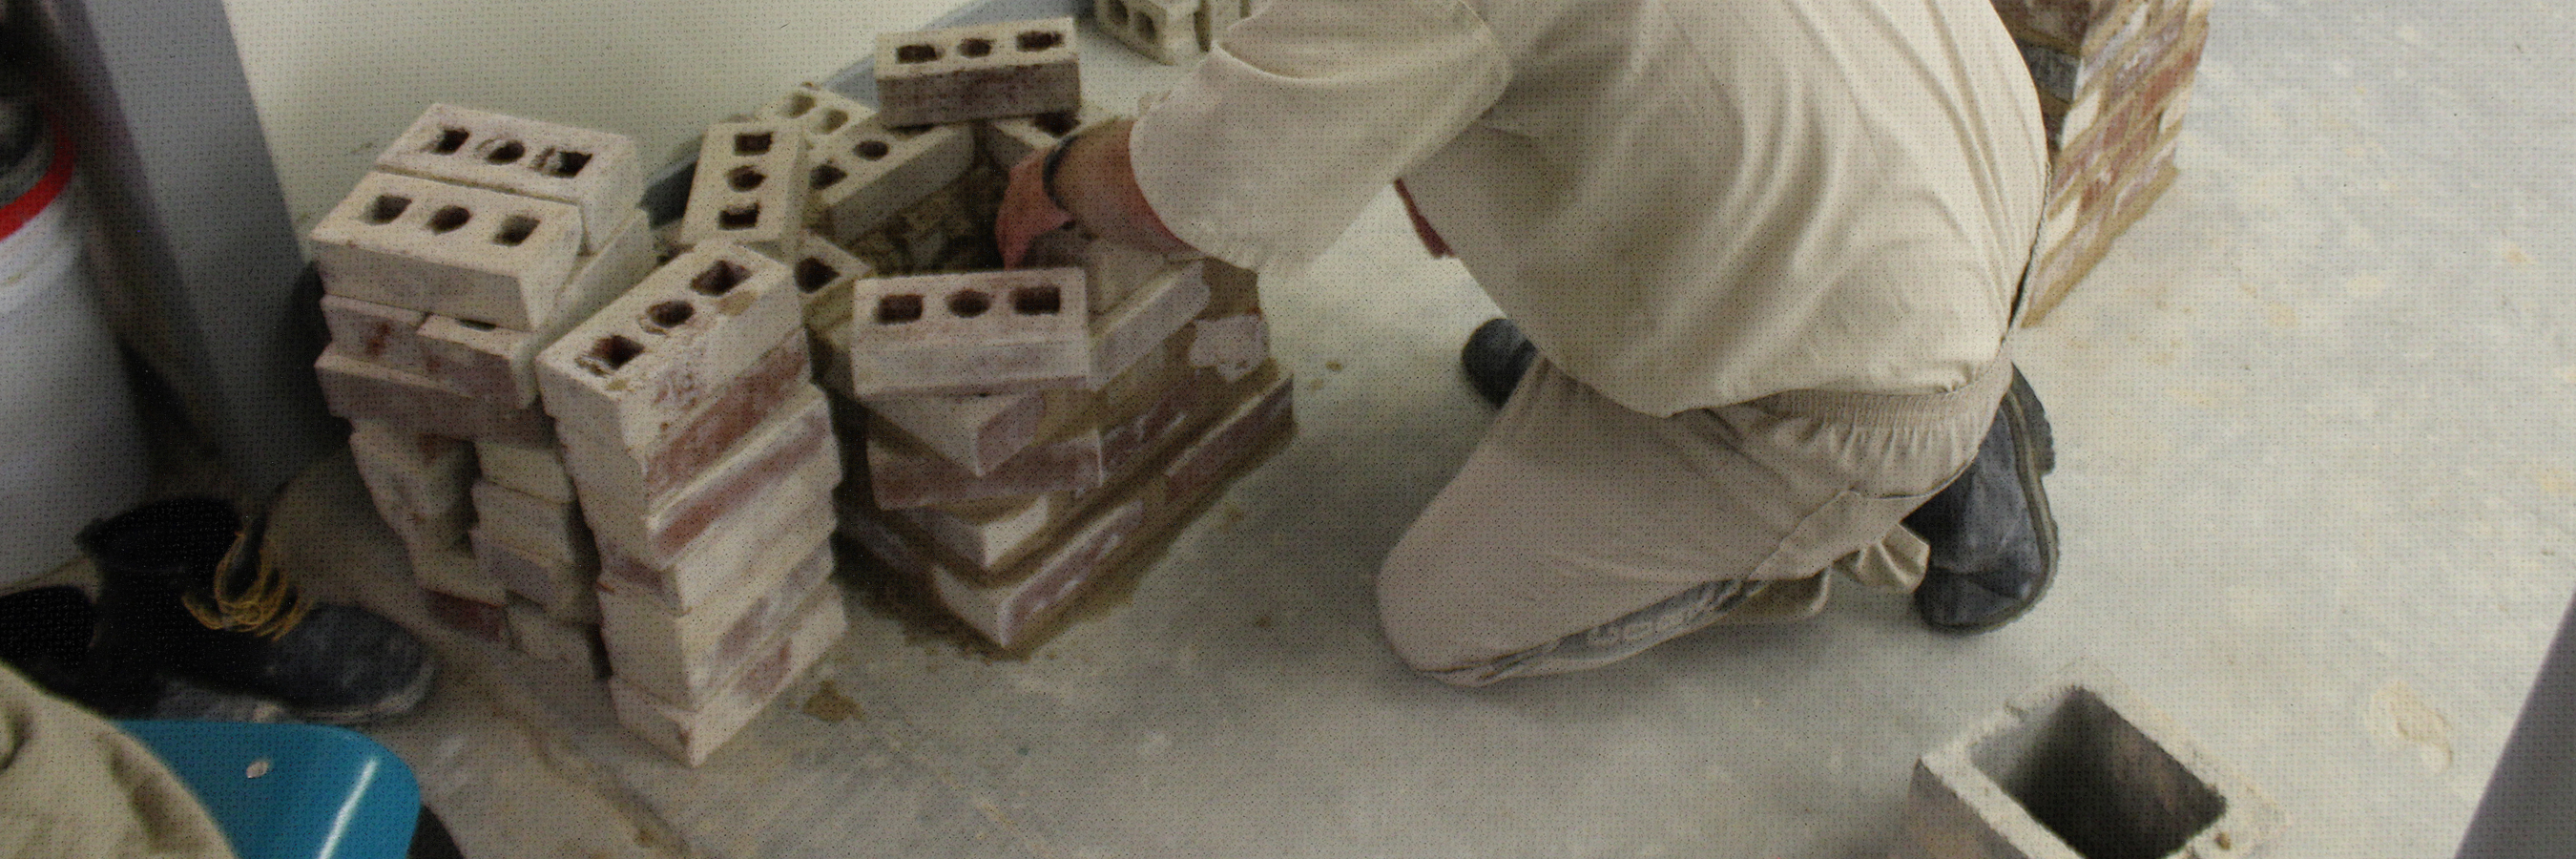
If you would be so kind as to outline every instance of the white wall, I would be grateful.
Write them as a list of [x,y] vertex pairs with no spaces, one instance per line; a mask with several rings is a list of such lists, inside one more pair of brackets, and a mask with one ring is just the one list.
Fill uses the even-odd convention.
[[706,124],[755,108],[788,87],[829,76],[868,55],[876,33],[920,29],[962,0],[775,0],[763,3],[685,0],[225,0],[242,61],[299,236],[345,194],[383,146],[432,102],[440,101],[635,136],[656,169],[693,141]]

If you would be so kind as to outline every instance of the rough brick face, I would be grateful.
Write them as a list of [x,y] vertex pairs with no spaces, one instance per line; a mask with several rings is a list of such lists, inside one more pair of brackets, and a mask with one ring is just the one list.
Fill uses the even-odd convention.
[[1091,375],[1087,295],[1081,268],[1063,268],[873,279],[856,284],[858,303],[851,334],[851,385],[859,399],[892,394],[955,394],[1019,391],[1085,386]]
[[875,69],[881,104],[878,120],[889,126],[953,123],[973,120],[1077,110],[1081,103],[1078,45],[1072,17],[879,35],[877,42]]
[[793,258],[806,231],[803,219],[810,190],[807,141],[800,125],[783,121],[712,124],[703,138],[677,240],[684,245],[729,241],[781,258]]
[[490,323],[519,330],[535,330],[548,319],[560,290],[574,269],[581,247],[580,212],[569,205],[498,192],[376,172],[360,179],[352,193],[311,231],[316,263],[327,292],[381,304]]
[[539,354],[539,380],[548,413],[580,432],[640,448],[651,447],[670,427],[680,425],[729,390],[736,379],[784,342],[803,349],[801,310],[785,266],[739,246],[703,245],[675,258]]
[[642,196],[646,172],[631,137],[515,117],[446,104],[434,104],[376,158],[376,169],[569,204],[579,211],[585,252],[601,248]]

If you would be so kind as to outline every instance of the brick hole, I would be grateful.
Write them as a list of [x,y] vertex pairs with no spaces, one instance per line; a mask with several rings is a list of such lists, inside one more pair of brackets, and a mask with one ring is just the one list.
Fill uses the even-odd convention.
[[487,162],[497,165],[504,165],[516,162],[526,155],[527,150],[524,144],[514,140],[502,140],[491,145],[484,152],[484,157]]
[[992,305],[992,297],[980,291],[970,290],[962,290],[950,296],[946,302],[947,308],[952,315],[962,318],[975,318],[988,311]]
[[760,219],[760,205],[756,202],[723,208],[718,214],[717,224],[720,229],[729,230],[747,230],[757,226]]
[[369,223],[382,225],[389,223],[400,217],[407,209],[412,202],[410,198],[397,195],[379,195],[368,208],[365,218]]
[[427,226],[434,233],[447,233],[462,227],[471,220],[472,215],[470,211],[462,207],[450,205],[441,209],[429,219]]
[[1040,130],[1052,137],[1064,137],[1079,127],[1078,117],[1072,112],[1054,112],[1038,115],[1032,119],[1033,124]]
[[471,137],[471,133],[468,129],[450,127],[442,129],[439,135],[431,141],[425,150],[434,154],[447,155],[461,151]]
[[2151,859],[2175,854],[2223,815],[2227,800],[2091,690],[2078,688],[2005,734],[1983,740],[1970,750],[1972,764],[2083,859]]
[[642,344],[621,335],[612,335],[596,342],[575,362],[595,375],[604,376],[612,375],[644,352],[645,348]]
[[923,44],[913,44],[899,47],[896,52],[897,62],[909,64],[924,63],[937,60],[940,56],[939,50],[934,46]]
[[971,38],[962,42],[959,46],[959,52],[965,56],[972,58],[979,58],[987,56],[992,53],[994,46],[992,40],[981,38]]
[[480,331],[492,331],[500,328],[496,323],[460,318],[455,320],[461,325],[471,330]]
[[[1100,7],[1101,12],[1108,20],[1112,27],[1122,29],[1127,26],[1130,13],[1124,4],[1118,0],[1104,0]],[[1029,33],[1022,33],[1021,38],[1024,52],[1029,49],[1025,47]]]
[[759,133],[739,133],[734,136],[733,146],[734,154],[738,156],[756,156],[768,154],[774,145],[774,136],[766,131]]
[[881,297],[878,302],[875,317],[876,321],[881,324],[901,324],[917,321],[923,317],[924,307],[922,296],[915,294],[898,294]]
[[515,247],[522,244],[537,230],[541,222],[532,217],[521,215],[512,215],[504,220],[500,228],[491,239],[496,244]]
[[648,330],[660,333],[685,325],[694,316],[695,307],[687,301],[675,300],[657,303],[648,308],[644,317],[644,323]]
[[753,167],[743,166],[735,168],[727,173],[727,181],[730,187],[739,192],[749,192],[761,186],[765,181],[766,175]]
[[844,126],[849,122],[850,116],[846,111],[836,109],[826,112],[820,126],[820,130],[825,133],[830,133],[836,131]]
[[541,172],[559,177],[568,178],[576,177],[592,159],[591,153],[569,150],[551,150],[540,157],[535,167]]
[[1157,24],[1150,16],[1135,16],[1134,23],[1134,29],[1140,38],[1150,43],[1156,41],[1159,37]]
[[796,283],[801,292],[808,294],[817,292],[840,276],[838,269],[819,259],[808,257],[798,263],[795,270]]
[[691,289],[701,294],[712,296],[724,295],[748,279],[750,275],[749,270],[741,265],[728,260],[717,260],[691,280]]
[[877,140],[867,140],[859,143],[853,149],[853,154],[865,160],[874,161],[882,159],[891,153],[891,146],[885,142]]
[[815,166],[811,173],[811,189],[818,190],[830,187],[847,177],[847,172],[838,167],[827,163]]
[[817,106],[817,101],[812,95],[802,92],[798,92],[790,95],[784,114],[789,118],[801,118]]
[[[1036,52],[1054,48],[1064,43],[1064,36],[1061,32],[1037,30],[1021,32],[1016,38],[1017,48],[1022,52]],[[1113,4],[1122,16],[1125,11],[1123,4]]]
[[1062,311],[1062,295],[1059,287],[1049,286],[1016,288],[1012,292],[1012,308],[1016,314],[1025,316],[1044,315],[1056,315]]

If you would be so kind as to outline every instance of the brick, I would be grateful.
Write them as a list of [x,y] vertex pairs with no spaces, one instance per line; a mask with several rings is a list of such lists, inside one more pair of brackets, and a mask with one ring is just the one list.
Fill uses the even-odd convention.
[[559,620],[595,624],[599,622],[599,608],[593,588],[598,572],[598,563],[594,550],[586,563],[554,559],[495,540],[482,533],[469,532],[475,562],[483,575],[501,584],[509,594],[531,601]]
[[638,443],[599,437],[588,432],[566,430],[561,437],[567,467],[582,494],[609,497],[662,497],[693,481],[711,465],[729,454],[751,432],[813,389],[804,343],[784,341],[682,422],[663,429],[658,435]]
[[809,233],[800,246],[800,252],[790,264],[791,276],[803,306],[805,323],[809,332],[819,332],[840,324],[852,316],[855,299],[853,286],[858,279],[876,276],[871,266],[824,236]]
[[852,343],[857,327],[856,320],[846,319],[827,328],[813,331],[813,340],[817,350],[812,358],[815,380],[837,399],[856,402],[855,383],[852,377],[851,356]]
[[417,332],[429,315],[419,310],[395,307],[327,293],[319,301],[329,339],[329,349],[366,362],[415,373],[421,373],[424,365]]
[[1081,101],[1078,42],[1071,16],[878,35],[874,67],[880,100],[878,120],[889,126],[936,124],[1077,110]]
[[772,570],[726,587],[719,599],[685,613],[672,613],[650,598],[630,597],[605,588],[599,594],[603,620],[601,627],[616,674],[622,681],[662,700],[688,709],[713,702],[723,683],[755,655],[757,645],[774,639],[794,618],[794,613],[820,593],[840,590],[830,579],[836,563],[828,537],[810,546],[807,556],[789,568]]
[[741,507],[735,520],[725,524],[725,531],[736,537],[752,536],[758,539],[707,540],[679,558],[653,564],[604,550],[597,590],[658,602],[668,613],[687,613],[720,598],[735,583],[762,571],[791,567],[834,530],[837,512],[829,501],[799,499],[789,503],[781,492]]
[[1130,293],[1150,283],[1175,265],[1175,261],[1158,254],[1118,242],[1094,241],[1084,246],[1082,264],[1090,305],[1096,312],[1125,304]]
[[317,378],[330,413],[353,422],[377,422],[417,433],[478,441],[489,440],[548,444],[553,438],[553,422],[540,409],[504,407],[452,391],[423,376],[377,365],[326,350],[315,363]]
[[505,608],[505,617],[510,629],[513,648],[538,660],[574,665],[591,676],[603,676],[606,665],[600,643],[600,629],[596,624],[572,622],[555,617],[534,602],[514,598]]
[[2197,746],[2180,727],[2103,673],[2081,669],[2078,675],[2023,695],[1967,733],[1925,754],[1915,766],[1903,819],[1903,836],[1889,855],[1895,859],[2025,859],[2115,855],[2220,857],[2248,855],[2283,826],[2278,808],[2241,777]]
[[779,258],[793,258],[805,233],[805,215],[811,188],[807,141],[799,124],[791,122],[714,123],[705,131],[676,239],[683,246],[717,242],[739,244]]
[[853,124],[865,121],[875,115],[873,109],[837,92],[807,82],[778,97],[755,113],[755,118],[764,121],[793,124],[803,131],[810,142],[833,135]]
[[1212,369],[1229,383],[1248,375],[1271,358],[1265,316],[1256,312],[1213,318],[1201,318],[1193,322],[1188,362],[1195,367]]
[[822,225],[822,233],[835,241],[855,245],[863,235],[886,225],[900,213],[960,179],[973,163],[976,143],[971,129],[965,126],[891,126],[880,118],[852,126],[816,145],[810,179],[809,219]]
[[539,382],[547,411],[575,431],[645,450],[729,390],[733,381],[787,340],[803,349],[801,312],[786,266],[734,245],[702,245],[678,256],[538,354]]
[[1199,0],[1094,0],[1095,21],[1108,33],[1139,53],[1163,65],[1183,65],[1203,55],[1206,49],[1200,40],[1198,19],[1203,5]]
[[418,330],[424,374],[450,388],[482,400],[520,407],[535,405],[539,395],[534,364],[541,348],[640,280],[653,266],[656,247],[643,214],[638,210],[598,254],[583,256],[558,298],[557,310],[540,332],[521,332],[474,321],[430,315]]
[[677,558],[702,538],[724,542],[741,536],[727,533],[722,524],[734,520],[740,507],[778,491],[792,493],[777,497],[776,503],[795,504],[799,498],[827,499],[840,478],[841,456],[830,426],[829,410],[819,393],[810,393],[784,412],[753,431],[738,448],[713,464],[694,481],[662,496],[635,496],[583,491],[583,508],[602,549],[651,563]]
[[1130,290],[1122,303],[1099,311],[1091,321],[1091,372],[1088,387],[1097,388],[1123,373],[1144,356],[1160,348],[1207,307],[1212,295],[1197,262],[1166,267],[1140,286]]
[[925,447],[976,476],[984,476],[1037,440],[1049,403],[1039,391],[998,394],[932,395],[892,395],[865,400],[867,413],[909,436]]
[[1081,527],[1067,533],[1032,561],[1034,572],[1013,582],[983,585],[965,571],[940,562],[870,516],[845,516],[842,531],[900,574],[917,578],[940,607],[1005,651],[1018,652],[1034,646],[1062,612],[1107,568],[1111,554],[1145,524],[1145,505],[1141,501],[1122,504],[1103,512]]
[[576,500],[573,484],[565,467],[560,449],[554,445],[534,445],[499,442],[474,442],[473,446],[482,479],[553,502],[568,503]]
[[469,637],[507,647],[513,642],[505,603],[485,603],[424,588],[421,592],[427,615],[442,627]]
[[987,162],[1006,169],[1034,154],[1051,149],[1066,137],[1109,119],[1111,114],[1098,106],[1086,103],[1076,110],[984,120],[975,124],[976,144]]
[[498,606],[507,602],[509,592],[498,580],[484,573],[474,557],[468,544],[461,539],[452,546],[427,547],[410,553],[414,583],[423,589],[482,604]]
[[476,471],[471,448],[457,439],[415,433],[376,422],[356,421],[349,443],[357,469],[381,518],[410,552],[460,544],[474,516],[467,495]]
[[1213,492],[1272,437],[1294,425],[1292,387],[1283,376],[1252,398],[1235,408],[1208,430],[1180,451],[1163,471],[1164,505],[1192,505]]
[[1058,268],[871,279],[857,283],[857,312],[851,334],[851,384],[858,399],[891,394],[953,394],[1018,391],[1083,386],[1091,376],[1087,300],[1082,269]]
[[754,718],[794,680],[815,664],[847,631],[847,618],[837,590],[825,589],[800,610],[786,631],[761,647],[755,656],[710,702],[693,709],[666,702],[614,676],[609,681],[612,705],[620,721],[651,744],[696,767]]
[[475,533],[484,538],[516,547],[543,558],[573,564],[595,563],[594,548],[578,502],[553,501],[480,479],[472,485],[471,494],[476,516]]
[[601,248],[641,199],[647,172],[632,137],[444,104],[433,104],[375,160],[376,169],[574,205],[582,216],[585,252]]
[[975,570],[998,570],[1011,565],[1055,533],[1053,529],[1072,509],[1071,493],[1050,493],[1037,495],[890,511],[927,536],[934,544],[959,558],[968,567]]
[[582,247],[579,210],[565,204],[387,173],[370,173],[311,232],[316,264],[328,293],[436,314],[480,321],[519,330],[532,330],[544,324],[560,289],[572,272]]
[[1104,479],[1101,438],[1098,430],[1085,430],[1060,440],[1033,445],[980,475],[895,433],[870,432],[865,444],[866,466],[873,498],[879,507],[891,510],[937,504],[962,502],[1100,487]]

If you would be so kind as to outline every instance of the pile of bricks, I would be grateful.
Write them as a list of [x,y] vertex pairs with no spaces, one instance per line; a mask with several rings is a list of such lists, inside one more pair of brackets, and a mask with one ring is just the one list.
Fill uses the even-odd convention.
[[2052,169],[2033,261],[2024,286],[2032,301],[2026,318],[2035,322],[2057,303],[2107,252],[2112,241],[2138,219],[2174,179],[2176,141],[2195,72],[2207,41],[2209,0],[1994,0],[1994,6],[2021,48],[2038,89],[2052,158]]
[[453,628],[545,658],[603,670],[597,630],[601,615],[590,584],[600,563],[535,378],[537,351],[631,287],[655,264],[660,250],[640,207],[644,173],[631,139],[620,136],[436,104],[378,157],[373,172],[311,230],[331,343],[315,365],[330,410],[351,421],[353,458],[382,515],[401,539],[433,615]]

